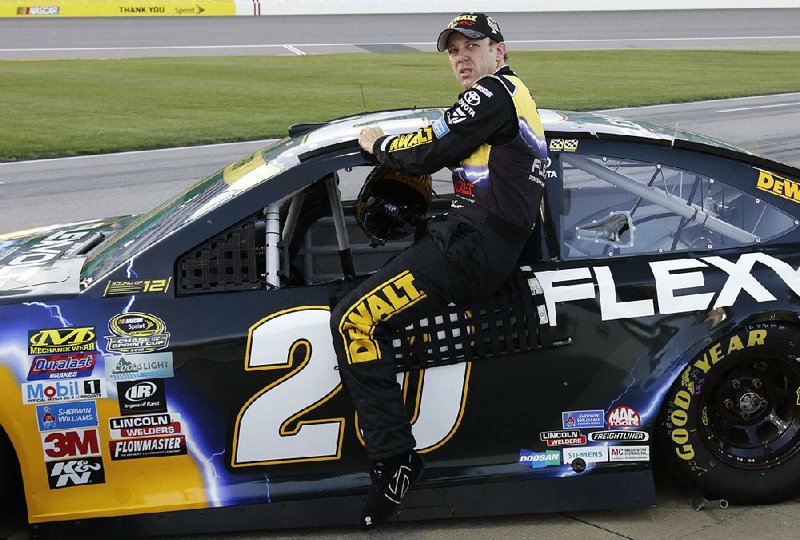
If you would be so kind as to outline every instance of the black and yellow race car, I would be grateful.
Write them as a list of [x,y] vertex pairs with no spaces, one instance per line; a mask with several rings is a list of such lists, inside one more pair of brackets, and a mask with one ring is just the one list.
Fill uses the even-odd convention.
[[[514,275],[496,295],[413,324],[394,339],[399,383],[404,390],[418,446],[428,465],[422,478],[408,496],[399,520],[654,505],[652,462],[659,453],[700,495],[740,503],[772,502],[800,492],[800,250],[800,174],[798,170],[698,136],[594,114],[542,111],[550,157],[540,218]],[[375,163],[356,144],[359,130],[374,123],[390,134],[411,131],[436,121],[441,108],[372,113],[291,128],[289,136],[209,177],[145,215],[78,222],[0,235],[0,491],[8,487],[7,472],[20,468],[32,533],[39,538],[80,530],[81,537],[265,528],[354,523],[369,482],[357,417],[342,389],[328,326],[331,306],[359,281],[413,241],[411,235],[373,248],[354,220],[353,199]],[[446,170],[436,174],[430,216],[446,212],[453,190]]]

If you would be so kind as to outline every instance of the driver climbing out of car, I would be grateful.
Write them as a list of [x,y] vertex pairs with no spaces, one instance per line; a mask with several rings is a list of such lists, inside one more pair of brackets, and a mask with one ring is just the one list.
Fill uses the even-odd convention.
[[[438,37],[437,49],[447,52],[453,72],[464,89],[453,106],[429,126],[412,133],[388,136],[376,125],[361,130],[358,143],[380,163],[367,180],[356,206],[357,219],[375,243],[381,243],[410,220],[424,216],[430,199],[430,174],[444,167],[452,167],[455,196],[446,218],[429,221],[424,235],[342,299],[331,312],[331,328],[342,379],[354,402],[371,465],[372,488],[363,507],[360,525],[367,529],[395,515],[408,488],[417,480],[423,469],[396,374],[391,334],[423,318],[443,313],[449,303],[464,304],[491,295],[508,279],[535,224],[544,186],[547,149],[541,121],[529,90],[506,64],[506,46],[496,20],[481,13],[465,13],[454,18]],[[383,201],[381,187],[406,196],[394,201]]]

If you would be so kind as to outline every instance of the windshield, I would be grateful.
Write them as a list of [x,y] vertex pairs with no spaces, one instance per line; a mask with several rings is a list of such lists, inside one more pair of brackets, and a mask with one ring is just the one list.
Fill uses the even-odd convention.
[[302,143],[302,137],[283,139],[229,166],[158,206],[150,212],[132,220],[130,224],[93,252],[84,265],[81,272],[81,280],[91,277],[98,278],[113,270],[153,244],[198,219],[239,193],[275,176],[287,167],[277,158],[287,150]]

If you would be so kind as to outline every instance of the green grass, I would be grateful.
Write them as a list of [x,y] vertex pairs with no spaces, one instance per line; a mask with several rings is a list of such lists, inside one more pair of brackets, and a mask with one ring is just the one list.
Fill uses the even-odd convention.
[[[368,110],[414,106],[450,105],[460,90],[443,55],[432,53],[386,53],[298,56],[154,58],[110,60],[0,61],[0,161],[173,146],[283,136],[291,123],[322,120]],[[511,52],[510,63],[530,88],[540,107],[583,110],[787,92],[800,90],[800,52],[782,52],[614,50],[600,51]]]

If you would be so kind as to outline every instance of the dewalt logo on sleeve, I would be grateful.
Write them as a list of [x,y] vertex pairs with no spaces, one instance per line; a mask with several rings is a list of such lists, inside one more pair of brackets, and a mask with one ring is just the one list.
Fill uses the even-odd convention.
[[431,143],[434,139],[433,131],[431,127],[423,127],[415,133],[405,134],[397,136],[393,139],[391,141],[387,151],[390,152],[411,148],[425,144]]
[[410,307],[426,296],[425,292],[417,289],[414,285],[414,276],[408,271],[404,271],[380,285],[365,295],[346,312],[339,326],[339,332],[344,341],[348,364],[372,361],[380,358],[380,352],[377,342],[372,338],[375,327],[378,322],[387,320],[397,313]]

